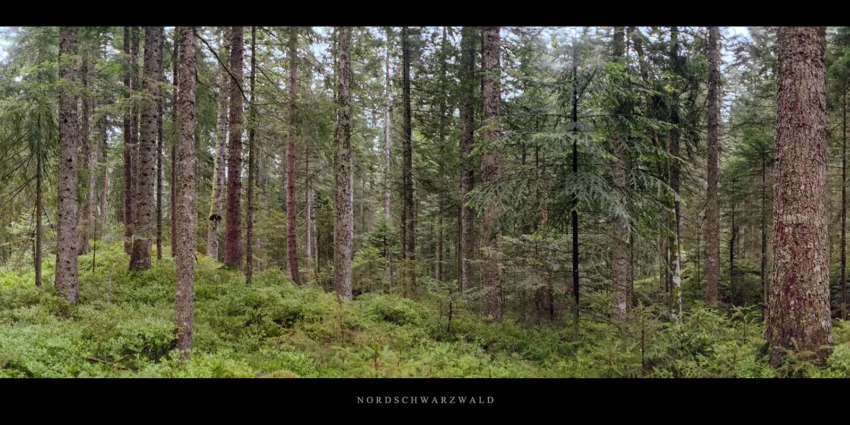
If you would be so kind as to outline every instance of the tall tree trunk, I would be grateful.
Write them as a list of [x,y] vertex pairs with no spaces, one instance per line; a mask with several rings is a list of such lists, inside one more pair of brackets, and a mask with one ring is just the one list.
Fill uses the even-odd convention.
[[415,243],[414,192],[412,173],[412,131],[410,85],[410,39],[409,28],[405,26],[402,30],[403,58],[403,105],[404,109],[403,126],[404,133],[403,142],[403,164],[402,168],[403,180],[403,202],[402,229],[403,245],[402,256],[406,261],[406,294],[411,295],[416,293],[416,279],[415,266],[416,262]]
[[[78,138],[80,154],[79,161],[79,166],[83,179],[87,179],[94,174],[90,165],[90,154],[94,150],[90,148],[90,115],[92,107],[91,97],[86,93],[89,88],[89,78],[91,62],[90,49],[85,45],[81,50],[81,60],[79,72],[80,84],[85,93],[81,96],[80,124]],[[87,254],[89,250],[90,228],[92,224],[89,219],[92,205],[89,201],[89,193],[83,193],[79,214],[78,232],[79,238],[77,246],[79,255]]]
[[[682,312],[681,275],[681,211],[678,197],[680,190],[680,164],[678,160],[680,153],[679,131],[678,127],[680,123],[678,108],[678,94],[674,93],[670,110],[671,114],[670,121],[673,126],[670,131],[668,148],[670,155],[674,158],[670,170],[670,186],[674,193],[673,206],[674,235],[671,241],[671,261],[673,269],[671,292],[677,313],[680,317]],[[671,46],[670,57],[674,75],[680,75],[679,56],[678,27],[673,26],[671,30]]]
[[175,130],[172,144],[171,157],[170,211],[171,227],[170,226],[171,238],[170,242],[172,257],[175,258],[176,252],[176,202],[177,194],[176,190],[177,182],[177,146],[180,144],[177,111],[179,62],[180,28],[175,26],[173,38],[172,65],[172,84],[173,82],[171,109],[173,126]]
[[157,124],[158,116],[158,102],[162,72],[162,57],[163,27],[146,27],[145,32],[144,66],[143,89],[148,96],[143,104],[142,110],[141,129],[138,150],[136,202],[134,210],[135,222],[133,244],[133,251],[130,264],[130,270],[143,270],[151,268],[151,248],[154,230],[154,208],[153,204],[155,184],[157,141],[158,128]]
[[[220,225],[222,218],[225,181],[225,168],[227,152],[228,106],[228,90],[230,78],[227,69],[222,68],[219,72],[217,81],[218,95],[218,107],[216,139],[217,139],[213,186],[206,250],[208,256],[218,262],[219,258]],[[222,59],[230,56],[230,31],[226,28],[221,35],[221,47],[219,55]]]
[[[60,91],[59,112],[59,146],[58,211],[57,253],[55,277],[55,286],[57,291],[65,296],[68,301],[74,303],[78,295],[77,228],[78,212],[77,183],[78,179],[77,126],[77,101],[73,91],[65,88]],[[59,36],[60,56],[62,56],[59,78],[71,85],[75,84],[77,70],[76,60],[71,60],[77,53],[78,27],[60,27]]]
[[774,191],[774,260],[772,266],[766,337],[771,347],[770,363],[774,366],[778,365],[783,356],[782,348],[798,351],[818,352],[823,359],[826,354],[821,348],[832,343],[829,298],[829,268],[827,166],[825,48],[825,29],[821,27],[780,27],[778,31],[779,63],[776,133],[776,161]]
[[[617,322],[624,322],[628,316],[629,304],[628,300],[630,260],[628,250],[629,226],[624,220],[614,217],[612,221],[611,237],[612,295],[613,318]],[[619,122],[630,113],[629,106],[626,101],[620,100],[614,109],[615,119],[615,136],[613,141],[616,160],[612,174],[613,188],[623,196],[627,195],[627,170],[623,136],[620,130],[621,126]],[[625,53],[625,27],[614,27],[613,57],[615,61],[625,64],[623,60]]]
[[254,189],[256,176],[256,151],[255,147],[256,121],[256,115],[254,105],[256,101],[255,85],[256,73],[256,26],[251,26],[251,59],[250,82],[251,101],[249,115],[249,130],[248,167],[248,181],[246,205],[246,259],[245,268],[246,284],[250,284],[252,280],[253,270],[253,241],[253,220],[254,198]]
[[840,316],[843,320],[847,318],[846,264],[846,227],[847,209],[846,194],[847,172],[847,125],[846,121],[847,109],[847,87],[845,86],[843,92],[842,101],[842,191],[841,230],[841,274],[840,279],[841,299],[841,307]]
[[[164,102],[160,92],[160,97],[157,103],[157,134],[156,161],[156,239],[157,259],[162,260],[162,222],[163,218],[162,205],[162,199],[163,193],[162,186],[163,182],[162,167],[163,148],[164,144],[163,117]],[[160,79],[164,82],[164,76],[160,72]]]
[[[97,237],[96,228],[97,230],[97,214],[98,206],[97,187],[99,159],[101,146],[99,139],[102,126],[105,126],[104,117],[102,117],[97,120],[95,127],[95,133],[94,142],[90,154],[88,178],[88,192],[87,197],[88,211],[88,222],[92,229],[91,237],[96,243]],[[92,110],[96,109],[96,103],[92,102]],[[88,245],[88,241],[84,242]]]
[[384,210],[384,217],[387,225],[391,225],[391,213],[390,209],[391,203],[391,113],[392,103],[391,99],[390,56],[390,39],[391,31],[389,27],[386,30],[386,44],[385,75],[385,108],[384,112],[385,116],[384,127],[384,175],[385,183]]
[[[132,253],[133,221],[133,214],[132,210],[133,204],[133,176],[132,172],[133,168],[132,162],[133,158],[132,152],[134,144],[133,133],[133,112],[134,108],[128,104],[123,119],[123,133],[124,141],[123,162],[124,170],[123,207],[124,241],[124,250],[128,255]],[[133,59],[131,54],[132,34],[132,27],[124,27],[124,36],[123,47],[124,53],[130,62],[127,64],[123,81],[128,102],[132,96],[134,88],[132,75],[133,69]]]
[[466,291],[472,287],[471,263],[474,259],[474,210],[466,204],[469,200],[469,194],[474,188],[474,172],[470,158],[473,146],[475,125],[474,120],[474,89],[475,27],[464,26],[462,30],[461,41],[460,80],[461,89],[460,108],[461,131],[460,146],[461,166],[460,213],[459,223],[460,237],[459,255],[460,259],[459,279],[461,291]]
[[[721,76],[720,71],[721,62],[720,53],[720,34],[719,27],[709,27],[709,72],[707,108],[708,120],[707,155],[707,180],[706,203],[706,228],[707,288],[706,299],[709,304],[716,304],[717,296],[719,269],[719,231],[719,157]],[[762,266],[762,276],[764,276],[764,266]]]
[[761,230],[761,244],[760,267],[760,273],[762,296],[763,297],[761,305],[762,319],[766,321],[767,313],[768,291],[766,270],[767,258],[767,240],[766,217],[766,192],[767,188],[766,181],[766,153],[763,151],[761,161],[761,177],[762,181],[761,190],[761,208],[760,212]]
[[350,300],[352,296],[351,275],[351,264],[353,253],[353,220],[351,148],[350,143],[350,117],[351,113],[350,100],[350,53],[351,27],[340,27],[336,29],[338,34],[337,47],[338,68],[337,81],[338,90],[337,99],[337,122],[335,132],[335,198],[334,221],[334,289],[338,296],[345,300]]
[[287,254],[290,277],[297,286],[301,284],[297,258],[296,213],[295,152],[295,138],[297,121],[296,117],[297,109],[297,67],[298,63],[297,50],[297,40],[298,32],[296,27],[290,27],[290,37],[288,49],[289,61],[289,101],[288,105],[289,127],[287,137],[286,153],[287,171],[286,201],[287,205]]
[[230,117],[227,162],[227,205],[225,229],[225,251],[224,264],[230,267],[242,269],[241,216],[241,193],[242,145],[243,116],[242,105],[243,55],[243,34],[244,28],[240,26],[233,26],[231,32],[231,45],[230,72],[232,76],[230,80],[230,106],[229,111]]
[[[491,145],[501,137],[500,112],[501,95],[500,74],[500,27],[489,27],[483,28],[483,54],[484,102],[485,132],[483,140],[488,148],[483,156],[481,173],[484,183],[492,183],[502,177],[501,154]],[[501,251],[501,234],[497,223],[502,211],[495,200],[487,199],[483,207],[481,227],[483,260],[481,269],[482,283],[486,290],[485,315],[490,319],[499,321],[502,317],[502,296],[501,273],[499,262]]]
[[[580,334],[580,296],[579,263],[579,239],[578,230],[579,230],[577,209],[578,205],[578,195],[573,192],[572,197],[571,219],[572,247],[572,279],[573,287],[574,307],[573,338],[577,341]],[[574,39],[572,75],[573,82],[572,105],[572,112],[571,117],[573,138],[572,151],[572,172],[577,179],[578,173],[578,148],[577,144],[578,134],[578,102],[577,59],[577,49]]]
[[179,174],[177,188],[176,251],[175,255],[176,261],[175,327],[177,331],[177,346],[183,359],[188,359],[193,345],[194,281],[195,225],[195,132],[196,128],[195,69],[195,27],[180,27],[180,50],[179,97],[177,107],[179,133],[178,166]]
[[[135,99],[131,102],[130,109],[130,142],[131,167],[130,196],[132,208],[131,207],[130,225],[129,254],[132,259],[134,240],[136,236],[136,229],[139,204],[138,194],[139,194],[139,174],[138,170],[139,164],[140,114],[139,100]],[[130,75],[133,94],[142,90],[141,84],[139,80],[139,61],[140,27],[132,26],[130,32],[131,36],[130,43]]]

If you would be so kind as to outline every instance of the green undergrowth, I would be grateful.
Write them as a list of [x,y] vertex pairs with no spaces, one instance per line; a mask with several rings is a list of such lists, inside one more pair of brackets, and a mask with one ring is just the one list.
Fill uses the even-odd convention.
[[850,326],[845,322],[835,322],[836,346],[827,367],[819,368],[802,360],[777,371],[768,367],[758,313],[740,309],[724,312],[695,308],[679,321],[662,320],[651,307],[636,308],[627,326],[617,327],[588,314],[582,324],[580,341],[574,343],[570,326],[521,324],[507,319],[501,324],[489,323],[468,312],[460,299],[449,324],[446,305],[434,293],[413,301],[392,295],[365,294],[346,304],[316,286],[296,287],[278,269],[258,272],[250,286],[238,272],[225,270],[205,256],[197,256],[195,295],[195,345],[190,362],[178,361],[173,328],[174,264],[170,258],[155,261],[150,271],[126,273],[128,261],[119,242],[97,252],[97,269],[91,272],[91,254],[80,257],[80,300],[75,306],[66,302],[52,290],[52,271],[45,270],[45,288],[35,288],[33,274],[0,269],[0,377],[768,377],[780,375],[838,377],[850,377]]

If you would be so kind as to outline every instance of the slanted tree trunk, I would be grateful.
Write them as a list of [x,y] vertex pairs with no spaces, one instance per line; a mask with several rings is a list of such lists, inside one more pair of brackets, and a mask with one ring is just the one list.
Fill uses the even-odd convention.
[[466,291],[472,287],[471,263],[474,259],[474,210],[466,204],[469,200],[469,194],[474,188],[474,170],[472,166],[470,156],[473,148],[475,127],[474,118],[474,67],[475,45],[475,27],[464,26],[461,34],[460,84],[461,88],[460,109],[461,130],[460,147],[461,164],[460,215],[459,225],[460,231],[460,240],[459,253],[460,261],[459,278],[461,291]]
[[[487,149],[483,157],[481,173],[483,182],[492,183],[502,177],[501,154],[491,145],[501,137],[500,112],[501,95],[500,74],[500,27],[489,26],[483,28],[483,54],[484,102],[485,132],[483,140]],[[502,317],[502,295],[500,262],[501,246],[501,234],[497,223],[502,211],[495,200],[487,199],[484,204],[481,224],[482,246],[482,264],[481,268],[482,284],[486,288],[485,303],[485,315],[492,320],[500,321]]]
[[175,327],[177,331],[177,345],[182,359],[188,359],[193,345],[194,282],[195,224],[195,133],[196,127],[195,70],[195,40],[194,27],[180,27],[180,70],[179,91],[177,109],[179,133],[178,165],[179,175],[177,180],[176,219],[176,251],[175,256],[176,270]]
[[345,300],[350,300],[352,296],[351,275],[351,264],[353,253],[353,220],[351,147],[350,142],[350,119],[351,115],[350,98],[350,53],[351,27],[340,27],[336,29],[338,34],[337,47],[338,69],[337,82],[337,120],[335,132],[335,198],[334,221],[334,289],[338,296]]
[[151,268],[151,248],[154,230],[154,209],[153,204],[155,185],[157,140],[158,99],[160,95],[160,81],[162,74],[162,51],[163,27],[146,27],[145,32],[144,66],[143,89],[147,95],[142,107],[141,129],[138,150],[138,165],[136,169],[137,174],[136,201],[134,211],[135,224],[134,228],[133,249],[130,265],[130,270],[143,270]]
[[[719,231],[719,150],[721,78],[720,71],[721,62],[720,53],[720,34],[719,27],[709,27],[709,51],[708,55],[709,65],[708,97],[707,102],[708,127],[707,148],[707,182],[705,219],[706,229],[707,287],[706,300],[710,305],[717,303],[717,295],[719,271]],[[764,265],[762,265],[762,276],[764,276]]]
[[241,193],[242,145],[243,116],[242,105],[243,55],[243,26],[234,26],[231,31],[230,84],[230,106],[229,111],[230,117],[227,162],[227,206],[225,228],[225,251],[224,264],[230,267],[242,269],[241,210]]
[[[77,229],[78,211],[77,188],[78,175],[77,130],[77,102],[73,89],[61,87],[59,105],[59,152],[57,253],[55,277],[55,286],[57,291],[65,296],[68,301],[74,303],[78,295]],[[77,55],[78,27],[59,27],[60,65],[59,78],[69,85],[75,84],[77,69],[76,61],[70,58]]]
[[287,254],[290,277],[297,285],[301,285],[297,256],[296,211],[295,152],[295,138],[297,121],[296,117],[297,101],[297,67],[298,63],[297,50],[297,40],[298,32],[296,27],[291,27],[288,52],[289,58],[289,101],[288,105],[289,125],[286,148],[287,176],[286,196],[287,210]]
[[825,65],[826,32],[824,27],[780,27],[778,31],[779,63],[776,133],[776,158],[774,192],[774,227],[773,231],[774,259],[772,266],[766,337],[771,348],[770,359],[771,366],[777,366],[784,356],[782,349],[817,352],[823,360],[827,353],[821,348],[832,343],[829,298],[829,259],[827,169],[828,158],[826,128],[826,88]]
[[253,273],[253,219],[254,197],[254,190],[256,174],[256,151],[255,147],[256,121],[256,115],[254,105],[256,101],[255,85],[256,73],[256,26],[251,26],[251,59],[250,82],[251,101],[249,115],[248,177],[248,181],[246,205],[246,259],[245,268],[246,284],[251,284]]
[[[216,138],[217,138],[213,185],[206,250],[208,256],[218,261],[219,257],[220,225],[222,218],[225,181],[225,168],[227,152],[228,104],[228,90],[230,78],[227,69],[220,69],[217,80],[218,96],[218,109]],[[221,58],[228,58],[230,54],[230,31],[226,29],[222,32],[221,47],[219,54]]]

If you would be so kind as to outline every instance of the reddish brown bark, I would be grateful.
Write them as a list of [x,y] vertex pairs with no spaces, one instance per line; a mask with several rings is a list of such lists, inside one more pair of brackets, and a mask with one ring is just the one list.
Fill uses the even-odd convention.
[[241,233],[241,204],[242,143],[243,117],[242,102],[243,58],[243,34],[244,28],[240,26],[234,26],[231,31],[230,84],[230,114],[227,166],[227,189],[225,235],[225,249],[224,264],[241,270],[243,259]]
[[827,168],[828,160],[826,125],[825,28],[820,27],[780,27],[778,31],[779,65],[776,126],[773,245],[774,249],[766,328],[766,338],[771,347],[770,364],[776,367],[784,357],[783,350],[816,352],[825,357],[824,347],[832,343],[829,298],[829,260]]

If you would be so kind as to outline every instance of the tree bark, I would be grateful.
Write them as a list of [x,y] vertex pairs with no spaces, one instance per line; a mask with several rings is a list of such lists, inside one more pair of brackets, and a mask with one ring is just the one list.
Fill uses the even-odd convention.
[[296,285],[300,285],[301,283],[298,265],[298,259],[296,225],[296,195],[295,172],[295,144],[297,103],[297,67],[298,63],[297,50],[297,40],[298,32],[296,27],[290,27],[290,36],[288,49],[289,61],[289,95],[288,110],[289,124],[286,149],[287,175],[286,197],[287,209],[287,254],[290,277]]
[[777,367],[783,357],[782,348],[798,352],[804,350],[818,353],[821,360],[828,354],[821,348],[832,343],[829,298],[829,261],[827,169],[828,160],[826,126],[825,29],[821,27],[780,27],[778,31],[779,63],[776,133],[776,159],[774,193],[774,260],[772,266],[766,337],[771,347],[770,364]]
[[[90,49],[86,46],[81,49],[81,60],[79,72],[80,85],[84,92],[81,98],[81,107],[79,119],[80,123],[78,138],[80,152],[79,163],[82,178],[87,179],[94,174],[91,169],[94,165],[90,161],[91,152],[95,150],[90,148],[90,115],[92,107],[92,101],[87,92],[89,88],[89,78],[91,62]],[[79,237],[77,246],[79,255],[87,254],[89,250],[90,228],[93,224],[90,220],[90,213],[92,205],[89,200],[90,195],[88,191],[82,195],[82,202],[79,213],[78,233]]]
[[146,27],[145,32],[143,91],[147,94],[142,107],[140,139],[138,145],[138,164],[136,168],[136,200],[134,210],[135,221],[133,243],[133,251],[130,264],[130,270],[143,270],[151,268],[151,247],[154,236],[154,198],[158,125],[158,99],[160,95],[160,81],[162,74],[162,55],[163,27]]
[[[228,104],[228,90],[230,78],[228,70],[223,68],[219,72],[217,81],[218,95],[217,137],[216,154],[214,168],[213,193],[210,211],[206,253],[217,262],[219,258],[220,223],[222,219],[224,192],[226,182],[225,167],[227,154]],[[219,54],[220,58],[228,58],[230,54],[230,30],[224,29],[221,39],[221,48]]]
[[410,51],[409,28],[405,26],[402,30],[403,70],[403,105],[404,109],[403,126],[403,160],[402,169],[403,191],[403,208],[401,224],[402,230],[402,257],[405,261],[406,265],[405,293],[409,295],[415,293],[416,280],[415,271],[416,258],[415,249],[415,226],[413,214],[414,204],[412,173],[412,141],[410,83]]
[[[133,221],[132,206],[133,208],[133,176],[132,171],[133,167],[132,162],[133,158],[132,151],[134,143],[133,134],[133,110],[132,106],[128,104],[123,119],[123,133],[124,141],[123,162],[124,170],[123,207],[124,241],[124,250],[128,255],[132,253]],[[131,27],[124,26],[123,50],[128,59],[129,63],[127,64],[123,81],[128,102],[130,102],[134,88],[132,75],[133,69],[133,59],[131,53],[132,31]]]
[[[138,193],[139,177],[138,173],[139,161],[140,119],[140,109],[138,106],[138,99],[133,99],[130,104],[130,146],[131,166],[130,194],[131,210],[130,223],[129,254],[132,259],[134,241],[136,234],[136,228],[139,204]],[[130,55],[130,75],[132,91],[131,96],[142,89],[139,79],[139,58],[140,28],[133,26],[130,31],[131,38],[129,47]]]
[[[501,97],[500,74],[500,27],[489,26],[483,28],[483,86],[485,130],[483,141],[486,147],[486,152],[483,157],[481,173],[484,183],[494,182],[502,177],[501,154],[491,145],[501,137],[500,110]],[[500,321],[502,317],[502,293],[500,264],[501,244],[501,233],[498,227],[498,220],[501,215],[501,209],[497,202],[488,198],[484,204],[481,224],[482,246],[482,264],[481,268],[482,284],[486,288],[485,303],[485,315],[492,320]]]
[[196,106],[195,91],[195,40],[194,27],[180,27],[180,58],[179,89],[177,109],[179,132],[178,166],[179,174],[177,187],[176,252],[176,269],[175,326],[177,330],[177,346],[183,359],[188,359],[193,345],[194,282],[195,224],[195,141],[196,119],[195,110]]
[[248,181],[246,205],[246,259],[245,268],[246,284],[251,284],[253,273],[253,245],[254,241],[253,234],[253,224],[254,192],[256,169],[256,151],[255,146],[256,124],[256,115],[254,105],[256,101],[255,85],[256,73],[256,26],[251,26],[251,59],[250,82],[251,103],[249,106],[250,110],[248,160]]
[[709,72],[707,108],[708,120],[707,155],[707,180],[706,203],[706,251],[707,267],[706,274],[707,284],[706,301],[711,305],[717,303],[717,290],[718,286],[720,249],[719,236],[720,229],[719,220],[719,157],[721,76],[720,71],[721,62],[720,51],[720,34],[719,27],[709,27],[709,51],[708,55],[709,65]]
[[352,195],[350,130],[350,53],[351,27],[339,27],[337,45],[338,70],[337,81],[338,90],[337,97],[337,120],[335,132],[336,151],[335,156],[335,198],[334,221],[334,289],[338,296],[345,300],[350,300],[352,296],[351,277],[351,264],[353,252],[353,208]]
[[384,139],[385,143],[384,150],[384,158],[385,166],[384,173],[385,183],[384,210],[384,217],[387,224],[391,225],[391,213],[390,209],[391,203],[391,113],[392,109],[390,67],[391,69],[390,48],[390,40],[391,30],[387,27],[386,34],[386,44],[385,75],[385,104]]
[[474,118],[474,89],[475,27],[464,26],[462,30],[460,70],[461,97],[460,102],[461,135],[460,144],[461,167],[460,212],[460,245],[459,249],[460,259],[459,279],[461,290],[465,291],[473,287],[471,264],[474,259],[474,210],[466,204],[469,200],[469,194],[474,188],[474,170],[472,166],[470,156],[473,148],[475,127]]
[[171,154],[170,215],[171,225],[170,229],[171,237],[170,241],[172,257],[174,258],[176,254],[176,202],[177,194],[176,190],[177,182],[177,147],[180,143],[179,138],[179,132],[177,114],[178,89],[179,60],[180,28],[175,25],[173,39],[172,64],[172,84],[173,82],[171,109],[172,109],[172,121],[175,132],[172,145]]
[[241,193],[242,145],[243,116],[242,105],[243,53],[243,26],[234,26],[231,31],[230,84],[230,117],[227,165],[227,205],[225,229],[225,252],[224,265],[238,269],[242,268],[241,211]]
[[[74,303],[78,295],[77,229],[78,211],[77,188],[78,177],[77,128],[77,102],[73,89],[61,87],[59,105],[59,147],[58,212],[57,253],[55,277],[55,286],[57,291],[65,296],[68,301]],[[77,55],[78,27],[60,27],[59,38],[61,64],[59,74],[60,79],[71,85],[76,83],[77,63],[72,57]]]

